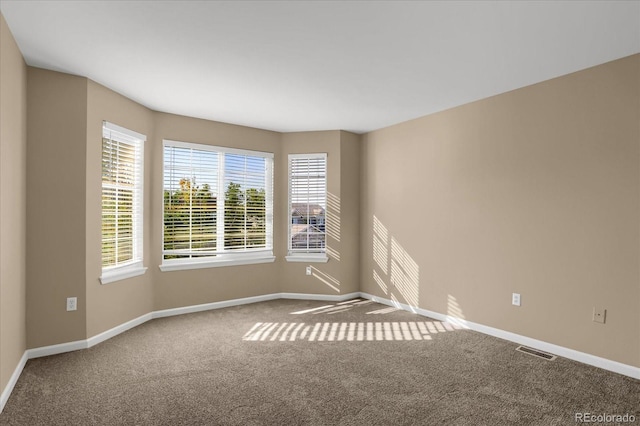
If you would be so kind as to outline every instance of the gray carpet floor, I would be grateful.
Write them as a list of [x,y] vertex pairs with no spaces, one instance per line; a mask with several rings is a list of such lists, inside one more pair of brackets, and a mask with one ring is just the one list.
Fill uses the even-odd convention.
[[516,344],[367,301],[355,300],[339,304],[315,301],[278,300],[217,310],[153,320],[89,349],[29,360],[0,418],[1,425],[438,425],[575,425],[574,413],[633,414],[640,423],[640,381],[562,358],[548,361],[515,351]]

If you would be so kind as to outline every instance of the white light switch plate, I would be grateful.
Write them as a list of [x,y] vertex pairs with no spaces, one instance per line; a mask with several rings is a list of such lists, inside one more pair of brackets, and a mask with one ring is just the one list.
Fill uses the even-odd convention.
[[519,306],[521,306],[521,297],[519,293],[512,293],[512,305]]

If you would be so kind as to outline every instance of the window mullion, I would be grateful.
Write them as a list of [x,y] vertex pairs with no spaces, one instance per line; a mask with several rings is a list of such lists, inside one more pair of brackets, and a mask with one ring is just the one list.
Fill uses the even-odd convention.
[[243,185],[240,189],[244,188],[243,207],[243,241],[244,247],[246,250],[248,241],[247,240],[247,231],[248,233],[247,224],[248,219],[247,202],[247,157],[245,156],[243,160]]
[[189,150],[189,158],[190,180],[188,188],[189,212],[189,258],[193,257],[193,217],[192,196],[194,181],[193,156],[193,150]]
[[[115,180],[114,203],[115,207],[114,216],[115,241],[114,246],[115,259],[114,260],[116,266],[119,262],[119,209],[119,178],[120,174],[119,159],[119,142],[116,146],[116,163],[115,161],[116,167]],[[114,142],[111,138],[112,148]]]
[[265,162],[265,174],[266,178],[265,197],[265,230],[266,234],[265,241],[267,247],[272,247],[273,229],[273,184],[272,186],[273,178],[273,163],[270,159]]
[[216,253],[224,252],[225,248],[225,231],[226,233],[225,224],[225,187],[224,189],[225,181],[225,154],[219,151],[218,156],[218,168],[217,172],[218,184],[218,189],[216,219]]

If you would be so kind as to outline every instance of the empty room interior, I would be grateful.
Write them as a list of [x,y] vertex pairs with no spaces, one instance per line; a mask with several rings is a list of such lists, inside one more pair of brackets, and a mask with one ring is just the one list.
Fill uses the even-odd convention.
[[0,0],[0,424],[520,424],[629,423],[640,421],[640,1],[544,2],[85,2]]

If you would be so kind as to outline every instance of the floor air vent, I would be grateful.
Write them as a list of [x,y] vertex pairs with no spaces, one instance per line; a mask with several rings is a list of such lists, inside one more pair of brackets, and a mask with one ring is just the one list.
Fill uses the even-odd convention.
[[547,360],[552,361],[557,358],[555,355],[553,355],[524,346],[520,346],[515,349],[518,351],[534,356]]

